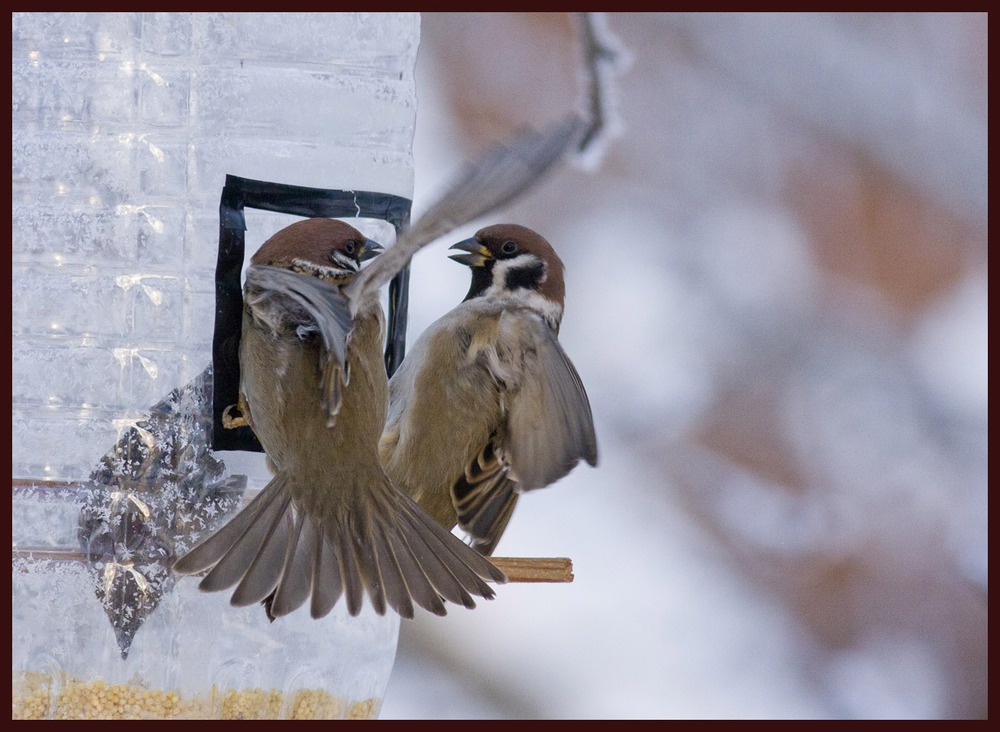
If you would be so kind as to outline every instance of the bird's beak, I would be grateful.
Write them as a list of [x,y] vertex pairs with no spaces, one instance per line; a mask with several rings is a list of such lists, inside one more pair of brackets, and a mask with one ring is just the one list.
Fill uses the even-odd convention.
[[384,251],[384,247],[378,243],[370,239],[366,238],[363,243],[361,251],[358,256],[358,261],[359,263],[373,258]]
[[455,261],[466,265],[470,267],[483,267],[488,260],[492,259],[492,255],[488,249],[484,246],[474,237],[456,243],[449,249],[457,249],[469,253],[463,254],[455,254],[449,255],[449,258]]

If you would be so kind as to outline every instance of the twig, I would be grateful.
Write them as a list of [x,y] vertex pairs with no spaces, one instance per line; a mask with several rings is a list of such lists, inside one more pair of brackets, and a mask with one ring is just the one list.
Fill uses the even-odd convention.
[[631,55],[609,29],[604,13],[583,12],[578,14],[579,30],[583,61],[581,72],[582,93],[580,103],[581,111],[586,120],[586,129],[577,141],[573,160],[585,169],[592,171],[598,167],[605,153],[609,139],[619,136],[623,130],[617,111],[616,89],[614,79],[631,64]]

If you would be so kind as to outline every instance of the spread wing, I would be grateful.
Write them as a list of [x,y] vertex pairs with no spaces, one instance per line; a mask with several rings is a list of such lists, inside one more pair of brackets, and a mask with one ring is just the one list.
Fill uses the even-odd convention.
[[320,360],[321,376],[321,404],[326,413],[328,426],[332,426],[340,408],[342,387],[347,379],[347,348],[353,326],[353,321],[347,299],[339,288],[316,277],[296,273],[286,269],[262,265],[254,265],[247,268],[244,298],[256,317],[276,331],[293,330],[300,339],[314,334],[321,339],[323,346]]
[[515,311],[501,315],[501,348],[483,361],[495,383],[500,384],[507,410],[505,424],[495,431],[466,467],[463,474],[452,487],[452,501],[457,513],[459,526],[471,537],[473,546],[483,554],[490,555],[508,524],[521,491],[541,488],[565,476],[583,459],[593,466],[597,461],[596,438],[589,401],[577,371],[559,344],[556,334],[537,316]]
[[586,123],[575,113],[571,113],[540,132],[527,127],[520,129],[513,139],[506,144],[495,144],[478,159],[462,168],[435,203],[389,248],[357,275],[346,289],[356,311],[359,303],[386,284],[405,266],[419,249],[451,231],[493,211],[521,195],[539,180],[564,154]]
[[582,459],[594,467],[597,461],[597,446],[590,403],[578,373],[559,343],[556,334],[538,318],[519,318],[518,328],[522,329],[526,358],[524,367],[527,374],[510,400],[505,451],[515,477],[524,491],[543,487],[565,476]]

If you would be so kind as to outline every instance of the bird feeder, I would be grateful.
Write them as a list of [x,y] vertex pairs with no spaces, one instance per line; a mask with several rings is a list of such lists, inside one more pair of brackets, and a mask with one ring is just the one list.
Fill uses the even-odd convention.
[[[413,72],[419,36],[418,14],[16,13],[12,16],[12,287],[13,293],[12,718],[376,718],[395,657],[399,618],[393,613],[349,616],[342,603],[320,621],[302,610],[270,623],[261,608],[233,608],[224,593],[200,593],[195,581],[177,581],[168,569],[173,559],[222,522],[266,480],[262,462],[252,462],[252,434],[221,435],[215,424],[223,391],[236,388],[230,369],[235,351],[217,333],[238,292],[242,258],[295,215],[343,216],[378,240],[407,223],[413,183],[411,144],[416,105]],[[391,287],[389,316],[398,325],[386,348],[388,369],[403,356],[406,274]]]

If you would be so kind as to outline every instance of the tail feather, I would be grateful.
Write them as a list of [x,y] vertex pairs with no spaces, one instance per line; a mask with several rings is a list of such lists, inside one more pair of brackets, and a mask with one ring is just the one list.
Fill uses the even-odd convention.
[[[274,480],[262,490],[233,518],[208,538],[202,541],[174,563],[173,570],[179,574],[195,574],[210,568],[222,559],[236,543],[257,521],[258,516],[283,494]],[[234,583],[238,577],[231,584],[217,589],[224,589]]]
[[285,615],[302,605],[309,597],[313,582],[312,564],[319,549],[318,544],[320,536],[313,520],[300,512],[295,518],[295,526],[290,534],[281,575],[281,581],[266,608],[271,619]]
[[[429,543],[426,531],[421,531],[417,527],[423,528],[421,523],[415,523],[413,529],[406,534],[403,538],[412,557],[427,577],[437,593],[446,600],[466,607],[471,609],[475,607],[475,602],[469,593],[460,583],[445,563],[436,560],[435,553],[431,547],[435,543],[433,537],[429,537]],[[487,600],[493,596],[491,590],[487,596]]]
[[[364,590],[364,584],[361,578],[353,548],[353,542],[345,526],[341,523],[336,528],[336,537],[333,539],[337,542],[335,552],[340,565],[340,571],[343,582],[345,598],[350,615],[355,616],[361,612]],[[373,598],[373,605],[378,611],[377,593]],[[384,613],[384,598],[381,613]]]
[[394,533],[391,527],[378,527],[378,534],[375,538],[374,544],[377,562],[383,582],[387,603],[402,617],[409,619],[413,617],[414,611],[411,593],[395,554],[392,544],[392,537]]
[[410,547],[398,532],[392,532],[389,537],[393,553],[395,557],[401,572],[405,578],[406,584],[412,598],[418,605],[439,616],[445,616],[446,610],[442,598],[416,560]]
[[354,537],[354,556],[357,561],[358,571],[374,607],[379,616],[385,613],[386,601],[385,572],[390,568],[382,566],[379,560],[378,545],[382,539],[381,532],[375,531],[372,524],[365,520],[361,529]]
[[310,611],[312,618],[321,618],[328,614],[342,595],[343,589],[343,583],[339,563],[329,542],[318,529],[318,542],[312,568],[312,583],[313,591]]
[[282,510],[263,539],[255,556],[239,582],[231,598],[231,604],[238,607],[247,606],[262,602],[275,591],[281,578],[293,523],[290,507],[290,497],[286,496],[283,500],[275,503]]
[[353,541],[352,545],[355,562],[363,584],[372,602],[373,607],[379,615],[385,614],[386,602],[385,585],[377,553],[377,544],[381,538],[366,521],[364,528],[361,534],[352,534]]
[[472,584],[480,590],[479,594],[491,600],[494,591],[482,580],[488,579],[501,584],[507,581],[506,575],[485,557],[472,551],[452,534],[428,515],[407,497],[410,504],[407,508],[416,521],[425,528],[430,535],[435,537],[450,556],[449,568],[455,571],[455,576],[465,584]]
[[209,592],[236,586],[230,602],[238,607],[261,602],[271,620],[294,611],[311,598],[310,613],[315,619],[325,616],[342,600],[351,616],[360,614],[366,594],[375,612],[384,614],[388,606],[405,618],[413,618],[415,604],[437,615],[446,615],[445,600],[474,609],[473,594],[491,600],[495,593],[486,581],[505,582],[507,578],[499,569],[426,514],[414,501],[385,483],[372,489],[364,509],[348,500],[327,503],[321,512],[292,498],[287,474],[279,473],[245,509],[215,534],[173,565],[180,574],[210,569],[198,587]]
[[289,502],[287,494],[279,491],[272,500],[257,515],[253,522],[225,552],[220,559],[198,585],[203,591],[215,591],[228,589],[242,580],[250,564],[256,557],[264,541],[273,531],[275,526],[281,521]]

